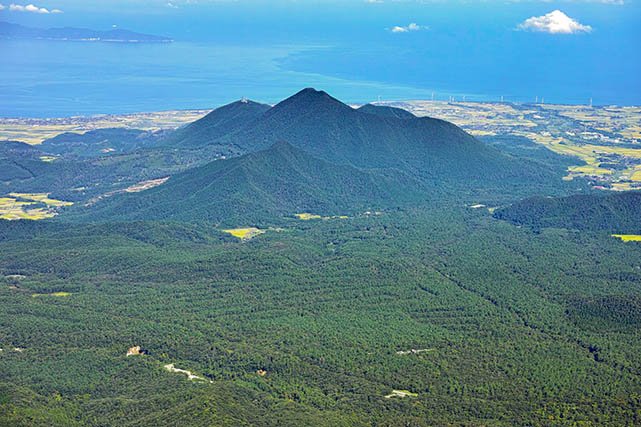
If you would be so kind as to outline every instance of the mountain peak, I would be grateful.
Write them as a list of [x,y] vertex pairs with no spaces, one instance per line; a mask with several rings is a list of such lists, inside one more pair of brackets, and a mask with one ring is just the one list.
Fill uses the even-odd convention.
[[352,108],[335,98],[331,96],[326,92],[312,88],[305,88],[276,105],[275,109],[280,109],[292,107],[299,111],[305,111],[310,109],[319,110],[331,108],[332,109],[345,109],[352,110]]

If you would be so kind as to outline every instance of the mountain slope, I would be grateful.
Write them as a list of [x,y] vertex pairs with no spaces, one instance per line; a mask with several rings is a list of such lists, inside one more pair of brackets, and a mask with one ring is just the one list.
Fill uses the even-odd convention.
[[359,210],[387,206],[393,206],[416,197],[419,193],[417,184],[409,179],[391,177],[359,170],[350,166],[340,166],[315,158],[285,142],[279,142],[266,150],[227,160],[219,160],[172,177],[166,184],[141,193],[118,196],[104,200],[88,213],[92,219],[148,219],[203,220],[232,225],[265,220],[303,212],[331,215],[350,213]]
[[[445,121],[426,117],[404,118],[391,117],[386,114],[373,114],[353,109],[324,92],[311,89],[305,89],[273,107],[249,125],[216,140],[217,144],[237,147],[239,152],[251,152],[263,149],[278,141],[286,141],[316,157],[340,164],[346,164],[361,168],[392,168],[404,171],[431,185],[473,188],[476,183],[510,184],[516,182],[535,182],[544,175],[549,182],[550,171],[541,170],[527,162],[520,161],[482,143],[453,124]],[[188,137],[193,141],[206,139]]]
[[359,113],[360,112],[377,115],[383,117],[390,117],[404,119],[409,119],[416,118],[416,116],[410,112],[406,110],[400,108],[370,104],[366,104],[358,108]]
[[550,227],[597,231],[601,230],[614,233],[631,234],[641,234],[641,192],[627,192],[602,195],[578,195],[556,198],[535,197],[524,200],[506,208],[498,210],[493,214],[496,218],[509,221],[515,224],[529,226],[537,229]]
[[270,105],[262,104],[247,100],[242,100],[221,107],[214,110],[202,118],[184,127],[177,130],[165,139],[162,143],[164,145],[187,147],[195,147],[212,144],[218,139],[228,134],[235,132],[249,124],[262,115],[271,108]]

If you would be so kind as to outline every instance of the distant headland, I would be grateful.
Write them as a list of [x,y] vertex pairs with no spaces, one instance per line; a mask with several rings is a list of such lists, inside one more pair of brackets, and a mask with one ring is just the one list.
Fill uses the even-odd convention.
[[43,29],[44,28],[34,28],[6,22],[0,22],[0,39],[18,39],[64,41],[85,42],[139,43],[170,43],[174,41],[170,38],[161,36],[138,33],[123,29],[115,29],[104,31],[89,29],[68,27]]

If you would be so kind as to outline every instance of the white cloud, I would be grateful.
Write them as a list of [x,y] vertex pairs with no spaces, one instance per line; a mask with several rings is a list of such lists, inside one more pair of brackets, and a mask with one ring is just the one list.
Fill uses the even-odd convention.
[[413,32],[423,30],[429,28],[425,26],[421,26],[415,23],[411,23],[405,26],[394,26],[389,30],[393,33],[402,33]]
[[10,11],[21,12],[25,12],[41,14],[50,14],[62,13],[62,11],[58,9],[52,9],[50,10],[43,7],[39,7],[33,4],[23,5],[12,4],[8,7]]
[[517,26],[517,29],[528,31],[543,32],[551,34],[564,34],[587,33],[592,32],[592,27],[588,25],[584,25],[566,15],[566,14],[559,10],[555,10],[543,16],[529,18]]

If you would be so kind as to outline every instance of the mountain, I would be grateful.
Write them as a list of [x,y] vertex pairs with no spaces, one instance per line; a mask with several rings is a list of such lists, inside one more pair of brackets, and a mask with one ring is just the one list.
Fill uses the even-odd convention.
[[190,124],[179,129],[169,136],[163,141],[163,145],[179,146],[186,147],[208,145],[214,144],[219,138],[239,130],[264,114],[271,106],[247,100],[241,100],[216,109],[211,112],[204,117]]
[[410,179],[386,176],[344,165],[337,165],[315,158],[286,142],[280,142],[265,150],[226,160],[219,160],[174,176],[163,185],[141,193],[124,195],[104,200],[88,213],[94,219],[144,219],[203,220],[234,225],[307,212],[328,215],[347,214],[363,209],[393,206],[419,196],[417,184]]
[[239,101],[215,110],[203,118],[170,135],[159,144],[179,156],[197,153],[201,156],[223,153],[246,153],[238,157],[219,160],[176,174],[161,186],[141,193],[111,196],[85,211],[76,213],[79,218],[159,219],[200,220],[229,223],[262,221],[306,211],[328,215],[374,208],[385,209],[408,206],[408,202],[431,203],[482,199],[505,204],[505,198],[523,197],[539,192],[558,191],[564,170],[538,162],[520,160],[482,143],[453,124],[437,119],[411,117],[399,118],[395,111],[375,106],[356,110],[321,91],[305,89],[273,107],[249,101]]
[[621,193],[578,195],[552,198],[540,197],[529,198],[502,209],[496,210],[494,214],[495,218],[538,229],[549,227],[596,231],[604,231],[623,234],[641,234],[641,192],[625,192]]
[[171,38],[160,36],[139,33],[123,29],[115,29],[104,31],[80,28],[67,27],[61,28],[51,28],[47,29],[27,27],[22,25],[5,22],[0,22],[0,39],[36,39],[66,41],[110,42],[137,43],[168,43],[173,41]]
[[400,108],[370,104],[366,104],[358,108],[358,111],[365,113],[377,115],[383,117],[391,117],[403,119],[409,119],[416,118],[416,116],[410,112],[406,110]]
[[224,129],[201,127],[195,129],[185,128],[181,134],[180,145],[192,147],[214,145],[245,153],[263,150],[279,141],[286,141],[316,157],[335,163],[362,168],[376,168],[397,169],[414,176],[431,185],[448,186],[462,185],[474,191],[475,186],[491,182],[506,186],[519,182],[537,182],[543,175],[548,182],[554,172],[516,159],[482,143],[453,124],[442,120],[424,117],[409,117],[403,114],[391,114],[389,109],[373,106],[362,109],[354,109],[324,92],[309,88],[301,91],[259,115],[243,121],[235,131],[228,132]]

